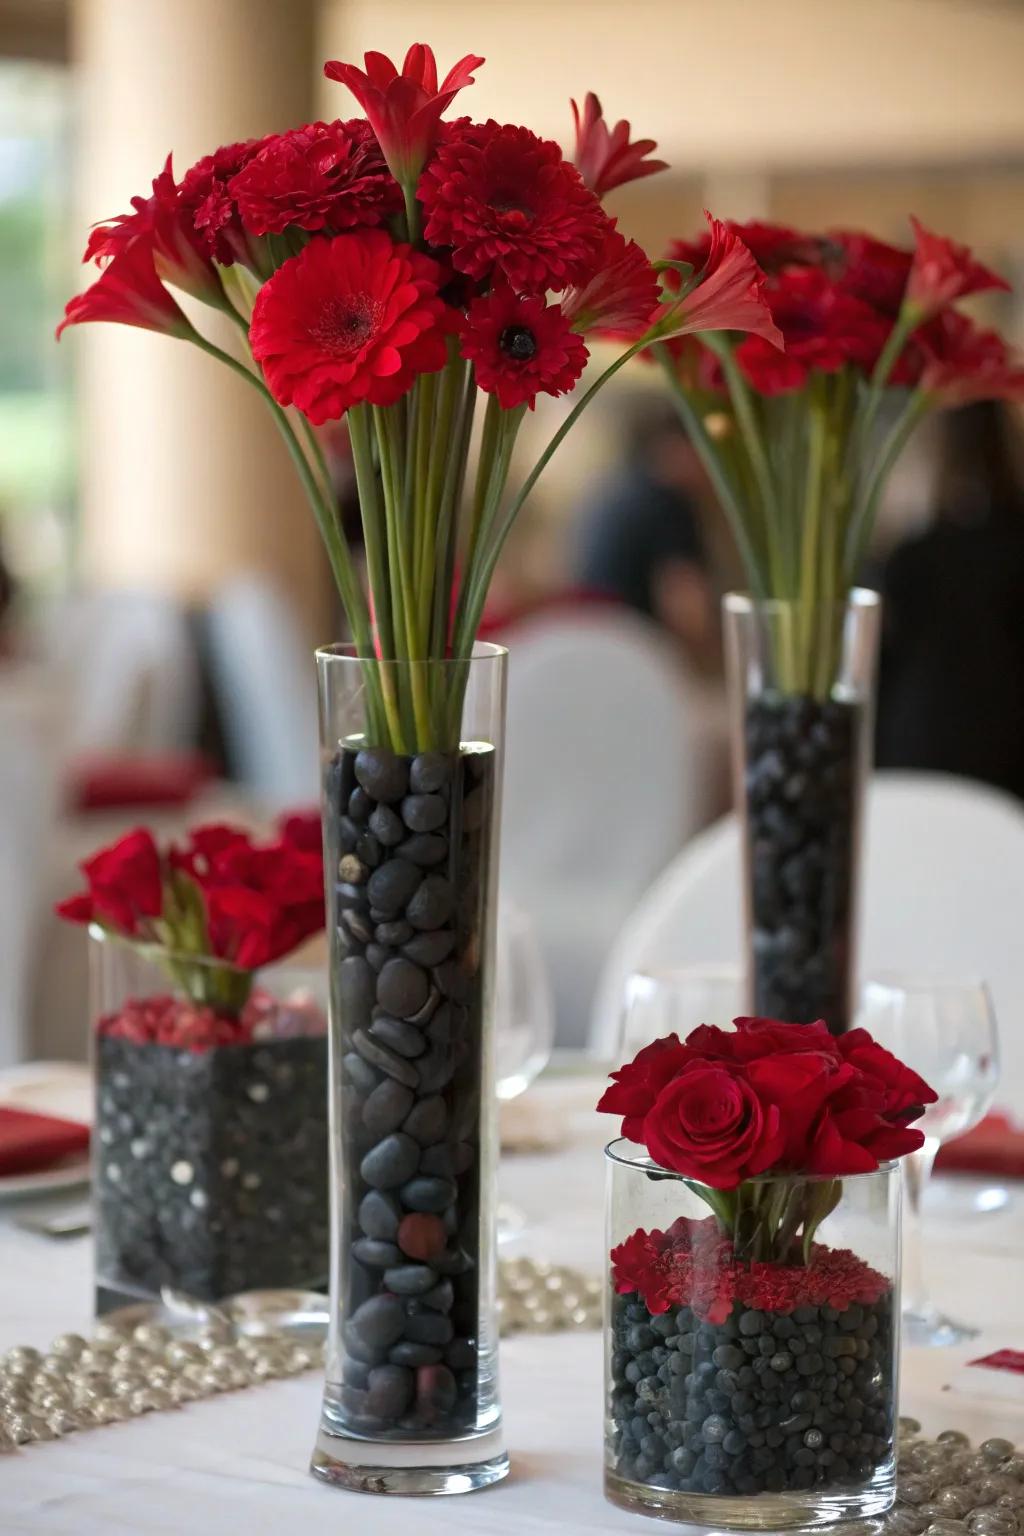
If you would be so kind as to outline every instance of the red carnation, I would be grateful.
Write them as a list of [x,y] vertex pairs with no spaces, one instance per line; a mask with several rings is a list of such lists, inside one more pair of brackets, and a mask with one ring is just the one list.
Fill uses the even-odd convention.
[[943,406],[957,406],[988,399],[1024,400],[1024,357],[1011,353],[998,333],[980,328],[955,310],[946,310],[917,332],[915,338],[923,358],[921,389]]
[[[782,346],[782,337],[766,301],[764,276],[742,239],[721,221],[706,213],[710,231],[708,250],[703,266],[693,286],[686,289],[683,297],[666,304],[654,328],[654,340],[709,330],[740,330],[761,338],[773,347]],[[680,287],[678,273],[668,273],[669,287]]]
[[280,233],[291,225],[312,232],[328,226],[334,230],[379,224],[402,208],[401,191],[385,164],[371,129],[361,118],[351,122],[315,123],[270,138],[228,182],[227,192],[235,201],[243,226],[254,235]]
[[421,178],[418,195],[426,211],[425,238],[435,245],[452,246],[452,263],[457,270],[477,280],[489,280],[497,271],[517,290],[561,289],[586,280],[597,260],[610,222],[574,167],[564,160],[558,146],[520,127],[489,122],[484,125],[468,125],[448,135]]
[[296,404],[315,425],[341,416],[353,403],[390,404],[402,396],[419,374],[440,370],[448,355],[442,330],[443,305],[438,296],[438,264],[377,229],[310,242],[298,255],[285,262],[258,293],[249,330],[253,356],[260,362],[273,397],[282,405]]
[[219,148],[211,155],[203,157],[185,173],[179,189],[182,206],[190,216],[197,234],[203,239],[209,252],[222,265],[230,265],[237,260],[254,266],[253,254],[241,225],[235,200],[228,188],[230,181],[274,136],[236,142]]
[[604,334],[634,337],[646,329],[657,306],[660,291],[656,274],[641,247],[634,240],[627,240],[615,229],[609,229],[593,273],[586,282],[570,290],[562,302],[562,310],[576,331],[583,333],[599,328]]
[[98,279],[83,293],[72,298],[66,306],[64,316],[56,331],[58,340],[66,326],[90,322],[114,322],[151,330],[185,339],[194,339],[195,333],[186,316],[160,279],[155,266],[152,241],[146,239],[129,239],[109,260]]
[[897,316],[902,304],[912,263],[911,252],[888,244],[864,233],[839,231],[829,235],[829,244],[835,252],[833,276],[844,290],[893,319]]
[[615,187],[650,175],[667,168],[667,162],[648,158],[657,145],[655,140],[643,139],[630,142],[630,122],[620,119],[610,131],[599,99],[593,91],[586,94],[582,115],[575,100],[571,102],[576,132],[575,163],[585,184],[600,198]]
[[930,232],[917,219],[912,218],[916,247],[906,289],[905,304],[906,313],[917,323],[944,308],[958,299],[979,292],[994,289],[1009,291],[1009,283],[976,261],[969,248]]
[[775,1105],[762,1101],[742,1070],[725,1063],[693,1062],[664,1087],[643,1121],[644,1141],[652,1157],[661,1165],[716,1188],[729,1189],[771,1167],[782,1155],[784,1144],[779,1110]]
[[360,104],[376,137],[386,162],[397,181],[408,187],[414,185],[437,137],[441,116],[461,89],[473,83],[472,71],[485,62],[482,57],[467,55],[454,65],[439,86],[435,56],[428,46],[416,43],[408,51],[400,74],[388,56],[372,51],[364,55],[365,72],[353,65],[337,61],[328,62],[323,70],[327,78],[346,84]]
[[546,305],[542,295],[517,295],[504,283],[471,304],[461,334],[461,354],[474,364],[477,383],[482,390],[496,395],[502,408],[508,411],[526,403],[532,410],[538,392],[556,396],[570,391],[582,373],[589,353],[558,304]]

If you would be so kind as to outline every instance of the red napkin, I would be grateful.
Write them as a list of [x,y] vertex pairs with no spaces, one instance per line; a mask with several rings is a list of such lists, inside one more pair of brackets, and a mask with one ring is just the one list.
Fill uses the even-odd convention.
[[88,1149],[90,1133],[87,1125],[0,1105],[0,1177],[28,1173],[44,1169],[75,1153]]
[[214,777],[213,765],[202,754],[182,753],[151,757],[91,757],[79,759],[71,768],[70,797],[74,808],[81,811],[144,805],[148,806],[185,804]]
[[971,1131],[941,1148],[936,1161],[937,1170],[944,1173],[991,1175],[1007,1178],[1024,1178],[1024,1131],[1014,1125],[1007,1115],[1000,1112],[993,1112]]

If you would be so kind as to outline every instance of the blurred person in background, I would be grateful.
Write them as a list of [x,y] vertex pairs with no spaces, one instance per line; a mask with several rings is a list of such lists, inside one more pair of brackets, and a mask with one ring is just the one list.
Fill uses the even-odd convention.
[[939,419],[933,518],[927,528],[895,547],[879,578],[884,597],[882,653],[877,731],[877,765],[943,771],[983,781],[1024,797],[1024,439],[1019,418],[1001,403],[983,401],[948,413]]
[[17,585],[13,575],[5,560],[2,544],[0,544],[0,662],[15,656],[18,651],[14,624],[17,593]]
[[670,403],[655,397],[635,406],[626,431],[625,462],[592,489],[577,514],[574,580],[584,591],[618,600],[661,625],[680,643],[690,664],[703,673],[716,670],[719,650],[716,595],[708,571],[708,560],[701,525],[701,507],[707,496],[705,477],[695,452]]

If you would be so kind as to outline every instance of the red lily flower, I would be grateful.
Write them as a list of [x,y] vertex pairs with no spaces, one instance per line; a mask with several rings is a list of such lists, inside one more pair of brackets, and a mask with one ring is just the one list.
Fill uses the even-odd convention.
[[195,333],[187,317],[161,281],[154,264],[154,246],[152,241],[140,238],[127,242],[113,255],[97,280],[91,287],[68,302],[63,319],[55,331],[58,340],[67,325],[96,321],[126,324],[186,339],[194,339]]
[[701,331],[736,330],[761,337],[782,350],[784,344],[782,333],[774,322],[765,294],[765,277],[745,243],[733,230],[704,210],[712,233],[707,257],[694,285],[684,296],[665,305],[652,331],[652,341]]
[[379,142],[382,153],[393,175],[404,187],[413,187],[436,139],[440,118],[460,89],[473,83],[472,71],[485,62],[481,56],[467,55],[452,67],[439,86],[435,56],[427,45],[414,44],[407,52],[400,74],[392,60],[376,51],[364,55],[365,72],[354,65],[338,61],[327,62],[324,72],[327,78],[346,84],[361,106]]
[[630,142],[630,122],[621,119],[610,131],[599,99],[594,92],[587,92],[582,115],[575,100],[571,101],[576,131],[576,147],[574,161],[586,185],[600,198],[614,187],[655,173],[667,167],[667,162],[647,158],[657,145],[655,140],[643,139]]
[[911,218],[916,240],[916,248],[908,280],[903,309],[919,323],[960,298],[979,292],[994,289],[1009,291],[1009,284],[998,275],[975,260],[969,248],[928,231],[916,218]]

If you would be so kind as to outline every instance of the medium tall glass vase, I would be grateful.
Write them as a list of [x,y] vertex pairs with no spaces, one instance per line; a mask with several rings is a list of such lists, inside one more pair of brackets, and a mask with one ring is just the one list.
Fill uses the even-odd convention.
[[453,1493],[484,1487],[508,1473],[498,1390],[494,1231],[496,1154],[492,1000],[506,652],[478,644],[471,661],[383,662],[358,657],[345,647],[318,652],[323,769],[324,844],[331,954],[331,1328],[321,1426],[311,1468],[316,1476],[336,1485],[373,1493]]
[[743,831],[745,929],[749,1005],[756,1014],[800,1023],[823,1018],[834,1034],[846,1031],[852,1019],[864,788],[871,757],[880,600],[875,592],[855,588],[844,603],[757,602],[742,594],[727,594],[724,605],[728,678],[732,705],[734,770]]

